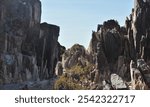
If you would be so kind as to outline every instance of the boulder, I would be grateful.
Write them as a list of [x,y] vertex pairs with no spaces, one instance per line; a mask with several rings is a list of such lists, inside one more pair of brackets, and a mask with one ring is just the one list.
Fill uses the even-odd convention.
[[121,90],[127,90],[128,88],[125,82],[119,75],[115,74],[111,74],[111,84],[114,89]]

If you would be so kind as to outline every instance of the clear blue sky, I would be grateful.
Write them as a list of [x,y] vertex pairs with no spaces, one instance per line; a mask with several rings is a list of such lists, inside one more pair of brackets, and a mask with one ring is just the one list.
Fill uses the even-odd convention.
[[125,18],[131,13],[131,10],[133,6],[133,0],[41,0],[42,4],[42,22],[46,22],[60,26],[60,32],[59,41],[60,43],[68,48],[70,48],[73,44],[78,43],[85,46],[87,48],[89,44],[91,38],[92,30],[96,30],[97,28],[97,24],[100,24],[109,19],[114,19],[119,21],[120,25],[124,25]]

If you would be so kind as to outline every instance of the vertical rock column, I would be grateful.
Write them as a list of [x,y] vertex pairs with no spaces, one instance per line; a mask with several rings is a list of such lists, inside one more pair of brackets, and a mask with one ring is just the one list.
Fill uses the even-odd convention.
[[36,80],[38,77],[38,72],[36,64],[35,49],[40,30],[41,10],[41,2],[38,0],[0,0],[0,63],[1,61],[0,69],[3,79],[3,83],[10,83],[15,82],[13,83],[31,80]]
[[[144,57],[145,60],[150,59],[148,54],[150,54],[150,47],[149,49],[150,44],[149,39],[150,41],[149,33],[150,35],[150,20],[149,22],[150,18],[150,1],[148,0],[135,0],[134,10],[133,21],[133,29],[134,43],[136,50],[136,51],[140,58],[142,53],[143,54],[142,57],[143,55],[142,59]],[[144,50],[142,50],[142,47],[144,47]],[[144,42],[143,44],[143,39],[144,41]],[[142,38],[146,38],[144,39]]]
[[37,56],[38,67],[39,65],[40,67],[40,79],[49,78],[54,76],[54,72],[58,59],[58,51],[59,53],[58,46],[58,41],[59,33],[60,29],[59,26],[47,24],[48,23],[42,23],[40,26],[40,35],[38,39],[38,45],[36,50]]

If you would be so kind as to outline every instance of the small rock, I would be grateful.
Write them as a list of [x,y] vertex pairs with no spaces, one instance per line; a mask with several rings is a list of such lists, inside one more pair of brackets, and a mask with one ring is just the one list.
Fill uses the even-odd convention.
[[123,80],[120,76],[116,74],[112,74],[111,77],[111,83],[113,88],[118,90],[127,89],[127,86]]

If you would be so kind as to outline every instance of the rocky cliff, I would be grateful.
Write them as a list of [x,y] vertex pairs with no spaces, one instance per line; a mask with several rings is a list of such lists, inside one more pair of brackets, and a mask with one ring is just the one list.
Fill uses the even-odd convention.
[[52,25],[45,23],[40,24],[41,16],[41,2],[38,0],[0,0],[0,84],[10,84],[15,83],[15,84],[19,83],[39,81],[52,78],[54,75],[54,71],[57,61],[60,60],[60,53],[63,54],[59,51],[61,47],[58,42],[59,33],[59,29],[60,29],[58,26]]
[[10,83],[21,82],[31,80],[37,80],[38,78],[38,68],[36,65],[35,47],[37,38],[38,38],[40,30],[40,24],[41,8],[41,4],[39,0],[14,0],[12,3],[12,0],[1,0],[0,7],[0,41],[1,47],[0,51],[1,59],[1,74],[3,82],[1,83]]

